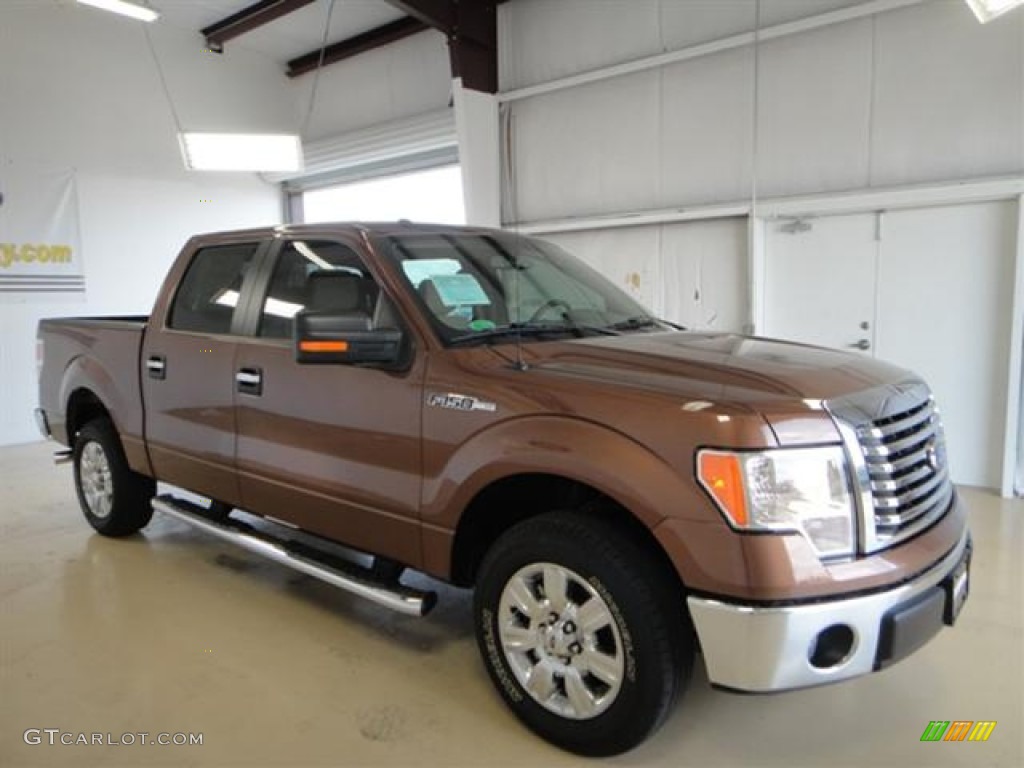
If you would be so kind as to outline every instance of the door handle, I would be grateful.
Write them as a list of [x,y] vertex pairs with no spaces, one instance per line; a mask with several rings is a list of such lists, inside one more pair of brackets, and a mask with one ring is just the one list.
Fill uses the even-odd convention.
[[166,360],[164,356],[160,355],[152,355],[146,359],[146,366],[149,377],[158,380],[164,380],[166,377]]
[[237,392],[257,396],[262,395],[262,369],[258,368],[242,368],[237,371],[235,376]]
[[868,339],[861,339],[856,342],[848,345],[848,347],[857,349],[862,351],[866,351],[870,349],[871,345]]

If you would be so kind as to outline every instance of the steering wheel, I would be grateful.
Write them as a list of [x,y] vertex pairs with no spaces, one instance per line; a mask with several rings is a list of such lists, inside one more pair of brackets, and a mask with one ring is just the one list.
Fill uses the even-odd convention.
[[528,319],[527,324],[531,324],[535,322],[548,311],[555,308],[562,307],[566,314],[572,314],[572,308],[566,301],[559,299],[549,299],[536,310]]

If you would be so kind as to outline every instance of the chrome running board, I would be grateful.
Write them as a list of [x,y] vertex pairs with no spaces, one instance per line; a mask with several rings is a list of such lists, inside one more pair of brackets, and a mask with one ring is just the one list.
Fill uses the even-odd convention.
[[296,541],[279,539],[239,521],[229,520],[225,523],[215,521],[204,515],[202,507],[169,495],[160,495],[151,500],[153,509],[163,513],[249,551],[403,614],[422,617],[436,605],[436,593],[407,587],[396,580],[389,582],[377,581],[370,570]]

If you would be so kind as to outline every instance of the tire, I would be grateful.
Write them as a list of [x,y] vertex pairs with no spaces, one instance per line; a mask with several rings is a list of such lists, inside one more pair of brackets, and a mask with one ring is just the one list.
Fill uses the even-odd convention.
[[494,544],[481,565],[474,600],[474,619],[479,649],[495,687],[518,718],[541,737],[566,750],[586,756],[611,756],[634,748],[662,724],[692,667],[694,648],[682,594],[665,566],[623,528],[578,512],[558,512],[526,520],[510,529]]
[[155,493],[156,485],[153,479],[134,472],[128,466],[121,443],[111,422],[103,417],[87,423],[77,435],[73,452],[74,481],[79,503],[87,520],[96,531],[105,536],[118,537],[129,535],[144,527],[152,517],[150,502]]

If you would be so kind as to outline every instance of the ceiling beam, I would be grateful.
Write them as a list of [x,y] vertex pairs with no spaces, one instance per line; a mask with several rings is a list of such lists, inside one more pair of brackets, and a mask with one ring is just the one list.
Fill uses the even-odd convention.
[[489,15],[489,9],[507,0],[385,0],[392,6],[440,31],[450,37],[454,34],[470,39],[481,45],[490,46],[492,36],[478,22]]
[[224,43],[312,3],[317,0],[262,0],[201,30],[201,34],[206,38],[207,45],[212,51],[222,52]]
[[456,18],[454,27],[448,34],[450,61],[452,76],[461,78],[463,87],[473,90],[494,94],[498,88],[497,2],[493,0],[464,0],[455,4]]
[[[429,28],[427,24],[416,18],[407,16],[330,45],[323,49],[322,64],[325,66],[405,38]],[[321,64],[321,51],[318,49],[288,61],[287,77],[295,77],[317,69]]]
[[496,7],[501,0],[386,0],[389,4],[445,34],[448,39],[452,76],[462,78],[464,87],[489,93],[497,92],[497,14]]
[[[452,76],[461,78],[464,87],[492,94],[497,92],[498,82],[497,49],[497,6],[506,0],[385,0],[391,5],[408,15],[402,18],[323,48],[322,65],[328,65],[407,37],[429,28],[437,29],[448,39],[450,64]],[[293,78],[315,70],[321,65],[321,50],[317,49],[289,61],[287,75]]]

